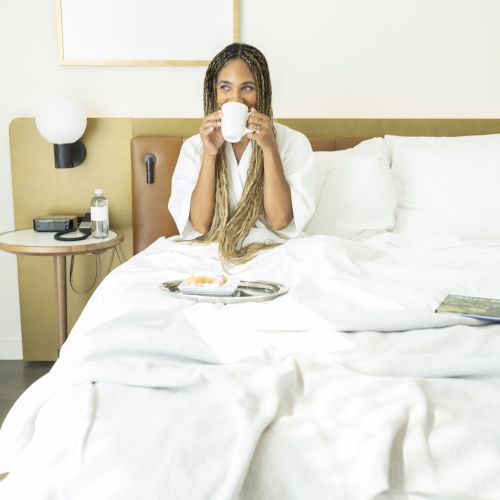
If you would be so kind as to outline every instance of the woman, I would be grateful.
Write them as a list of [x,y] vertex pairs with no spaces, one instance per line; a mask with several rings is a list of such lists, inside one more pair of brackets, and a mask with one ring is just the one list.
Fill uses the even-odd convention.
[[[260,250],[276,245],[285,238],[299,235],[314,211],[314,177],[312,169],[312,151],[308,140],[304,135],[272,121],[271,84],[267,62],[262,53],[250,45],[234,43],[221,51],[209,64],[204,81],[204,105],[205,117],[197,135],[184,142],[172,180],[172,194],[168,205],[182,238],[208,243],[217,241],[222,262],[235,264],[248,261]],[[220,130],[221,107],[225,102],[243,102],[251,112],[246,125],[251,131],[237,143],[226,143]]]

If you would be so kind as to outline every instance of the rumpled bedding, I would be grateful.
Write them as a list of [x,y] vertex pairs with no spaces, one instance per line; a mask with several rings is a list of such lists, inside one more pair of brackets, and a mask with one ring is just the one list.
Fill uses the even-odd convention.
[[200,246],[162,238],[112,272],[96,290],[79,319],[52,370],[33,385],[17,400],[0,431],[0,471],[9,473],[0,483],[0,499],[66,500],[71,499],[239,499],[448,500],[497,500],[500,496],[500,324],[433,312],[447,293],[493,297],[500,296],[500,242],[477,242],[409,240],[389,232],[361,241],[319,236],[291,240],[230,271],[242,279],[259,279],[287,284],[289,292],[273,301],[225,305],[179,300],[162,292],[158,285],[167,280],[187,277],[194,272],[222,272],[215,245]]

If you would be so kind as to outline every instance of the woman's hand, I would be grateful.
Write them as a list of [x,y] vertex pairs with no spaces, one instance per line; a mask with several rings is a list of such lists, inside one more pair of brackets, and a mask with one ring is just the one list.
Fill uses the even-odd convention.
[[273,132],[271,119],[267,115],[260,113],[254,108],[252,107],[250,111],[251,113],[248,122],[248,128],[254,132],[246,134],[248,138],[258,143],[263,150],[277,148],[276,140]]
[[220,129],[220,121],[223,113],[219,110],[209,114],[205,117],[199,130],[204,149],[204,153],[213,156],[215,156],[222,145],[225,142]]

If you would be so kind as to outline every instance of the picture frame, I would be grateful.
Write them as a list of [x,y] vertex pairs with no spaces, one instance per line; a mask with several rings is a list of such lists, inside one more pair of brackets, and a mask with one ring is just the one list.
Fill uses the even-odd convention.
[[56,0],[56,9],[59,65],[72,66],[88,65],[97,66],[203,66],[208,64],[212,57],[224,47],[239,40],[239,0],[184,0],[180,2],[176,0]]

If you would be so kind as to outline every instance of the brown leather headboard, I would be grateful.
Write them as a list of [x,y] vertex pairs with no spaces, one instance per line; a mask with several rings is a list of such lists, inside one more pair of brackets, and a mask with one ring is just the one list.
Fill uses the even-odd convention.
[[[170,137],[166,136],[152,137],[134,137],[131,142],[132,170],[132,208],[133,230],[133,250],[134,254],[139,252],[161,236],[171,236],[179,233],[167,206],[171,191],[171,179],[183,141],[183,137]],[[147,183],[146,164],[144,158],[146,154],[153,154],[156,158],[152,171],[152,183]]]
[[[167,206],[171,191],[171,179],[184,138],[168,136],[142,136],[133,138],[131,142],[132,170],[132,200],[133,222],[133,253],[138,253],[158,238],[162,236],[172,236],[178,234],[176,226]],[[329,151],[346,149],[354,146],[366,138],[349,137],[343,138],[309,137],[313,150],[318,151]],[[148,154],[153,154],[156,158],[153,169],[153,183],[147,183],[146,164],[144,157]]]

